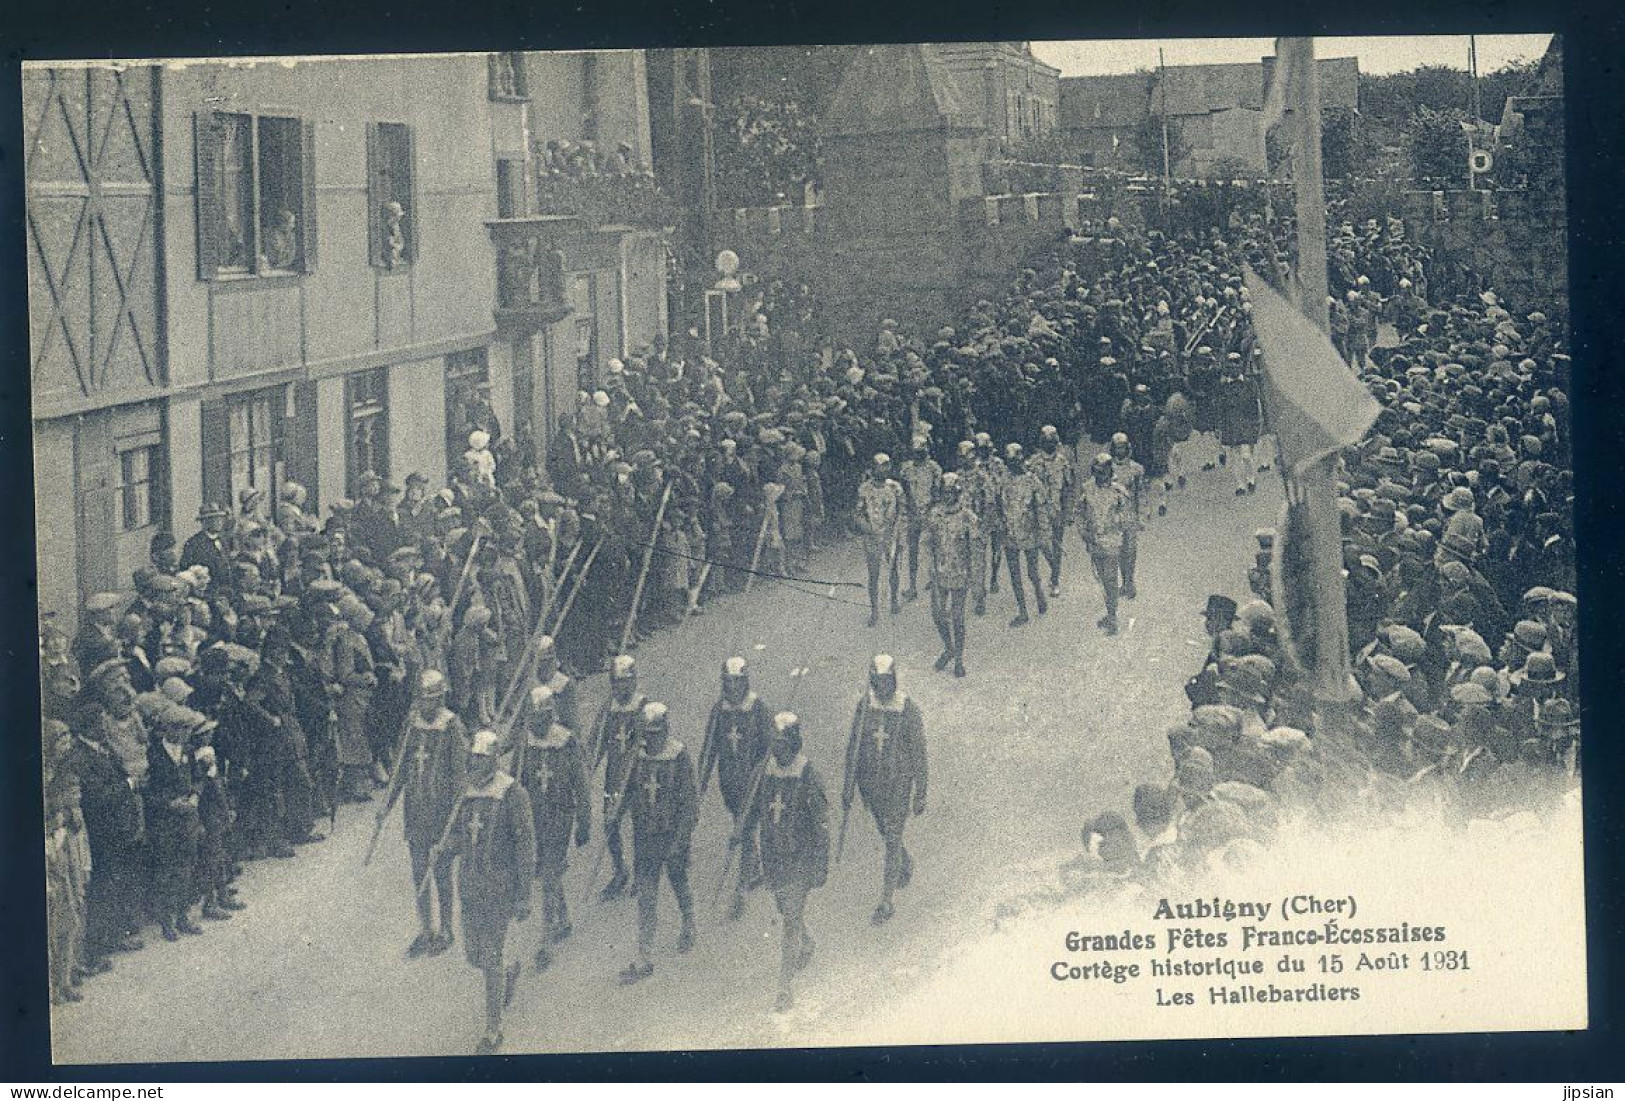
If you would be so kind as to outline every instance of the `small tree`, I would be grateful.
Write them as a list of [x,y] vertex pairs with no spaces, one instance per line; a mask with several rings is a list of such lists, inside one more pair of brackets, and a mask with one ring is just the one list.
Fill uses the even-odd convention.
[[1254,179],[1258,174],[1258,170],[1236,157],[1226,156],[1213,162],[1205,174],[1208,179],[1229,181],[1239,179]]
[[1436,110],[1422,105],[1413,112],[1405,133],[1403,145],[1412,178],[1419,181],[1441,182],[1453,186],[1460,186],[1466,180],[1469,140],[1463,125],[1467,120],[1465,111],[1457,109]]
[[1356,115],[1350,108],[1340,105],[1332,105],[1322,112],[1322,160],[1324,176],[1335,178],[1346,178],[1355,174],[1356,162]]
[[[1162,175],[1164,167],[1164,137],[1163,120],[1160,114],[1152,113],[1143,118],[1134,131],[1133,140],[1138,152],[1140,164],[1145,172],[1152,175]],[[1169,119],[1167,127],[1167,162],[1171,171],[1177,172],[1179,166],[1190,153],[1190,145],[1184,141],[1178,122]]]

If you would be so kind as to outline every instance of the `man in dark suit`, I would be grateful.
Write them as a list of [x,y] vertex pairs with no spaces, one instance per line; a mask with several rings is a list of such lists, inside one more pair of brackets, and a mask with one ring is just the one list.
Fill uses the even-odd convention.
[[203,529],[190,537],[183,546],[180,564],[182,570],[198,565],[204,566],[208,571],[210,582],[207,595],[214,598],[230,585],[232,574],[230,566],[232,556],[228,550],[225,534],[228,510],[217,503],[209,503],[202,508],[196,518]]

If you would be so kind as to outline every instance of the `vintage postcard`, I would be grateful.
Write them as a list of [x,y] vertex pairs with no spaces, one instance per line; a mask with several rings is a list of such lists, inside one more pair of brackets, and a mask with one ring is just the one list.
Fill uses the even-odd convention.
[[66,1064],[1585,1028],[1587,1021],[1564,160],[1562,40],[1535,36],[1022,42],[26,63],[23,76],[53,1057]]

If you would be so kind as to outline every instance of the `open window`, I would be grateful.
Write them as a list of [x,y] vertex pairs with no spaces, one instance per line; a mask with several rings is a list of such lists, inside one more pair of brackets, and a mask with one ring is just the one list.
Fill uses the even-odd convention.
[[523,54],[518,52],[491,53],[488,60],[489,72],[489,96],[493,101],[520,101],[529,99],[528,85]]
[[418,250],[413,134],[409,126],[397,123],[376,123],[368,125],[367,142],[369,193],[369,239],[370,263],[393,271],[416,261]]
[[389,474],[389,417],[387,368],[379,367],[355,372],[346,378],[346,392],[349,417],[347,457],[347,494],[352,499],[358,499],[361,480],[365,474],[374,473],[386,478]]
[[296,118],[220,112],[201,114],[196,118],[196,150],[199,277],[208,280],[237,276],[272,276],[307,273],[315,268],[314,124]]

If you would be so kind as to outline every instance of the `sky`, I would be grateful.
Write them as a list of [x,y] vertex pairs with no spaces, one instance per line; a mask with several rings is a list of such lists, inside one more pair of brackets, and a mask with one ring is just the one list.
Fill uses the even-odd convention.
[[[1124,73],[1158,66],[1158,47],[1164,49],[1168,65],[1238,62],[1254,62],[1275,52],[1273,38],[1237,38],[1233,39],[1157,39],[1032,42],[1033,54],[1062,70],[1062,77]],[[1423,64],[1441,64],[1467,70],[1469,39],[1467,35],[1371,37],[1316,37],[1316,57],[1357,56],[1361,72],[1380,75],[1412,69]],[[1551,34],[1483,35],[1477,37],[1479,71],[1484,74],[1521,60],[1537,60],[1545,51]]]

